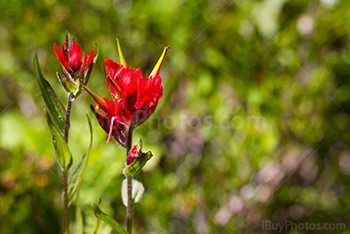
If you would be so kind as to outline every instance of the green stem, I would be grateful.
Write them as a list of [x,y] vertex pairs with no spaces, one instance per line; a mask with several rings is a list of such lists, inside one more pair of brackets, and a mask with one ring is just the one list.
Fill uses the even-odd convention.
[[68,143],[68,134],[70,127],[70,119],[72,104],[73,94],[71,93],[69,93],[67,104],[66,116],[65,121],[65,131],[64,138],[67,143]]
[[[69,216],[68,197],[68,173],[67,171],[63,171],[63,189],[64,217],[64,232],[65,234],[69,234]],[[65,123],[65,131],[64,138],[68,145],[68,134],[70,127],[70,120],[72,104],[73,94],[71,93],[69,93],[68,97],[66,114]]]
[[[127,232],[130,234],[132,233],[132,217],[133,219],[132,208],[133,203],[132,198],[132,176],[127,176],[127,196],[128,200],[127,213]],[[133,125],[134,124],[131,124],[128,131],[128,138],[126,144],[127,145],[126,158],[128,157],[128,154],[131,148],[132,143]]]
[[67,171],[64,171],[63,174],[63,191],[64,209],[64,232],[65,234],[69,234],[69,215],[68,198],[67,186],[68,182],[68,175]]

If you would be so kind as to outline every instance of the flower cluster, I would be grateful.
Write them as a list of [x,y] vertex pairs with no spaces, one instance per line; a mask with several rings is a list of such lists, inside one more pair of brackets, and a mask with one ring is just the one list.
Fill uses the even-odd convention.
[[[90,95],[96,103],[97,107],[90,106],[91,108],[97,118],[100,125],[108,134],[107,144],[111,137],[114,139],[124,147],[126,147],[126,142],[128,135],[128,128],[132,125],[133,129],[145,122],[154,111],[163,93],[163,88],[161,82],[161,78],[159,75],[161,65],[169,47],[165,47],[161,56],[150,75],[148,74],[144,77],[140,68],[135,69],[128,66],[121,51],[118,39],[117,41],[120,60],[120,64],[110,59],[104,60],[104,66],[105,76],[108,82],[112,100],[105,98],[101,98],[84,85],[83,87]],[[98,113],[99,109],[104,113]]]
[[64,77],[60,76],[58,72],[56,73],[58,78],[67,92],[74,93],[78,94],[81,90],[81,86],[79,84],[79,81],[86,85],[92,70],[97,58],[98,54],[94,57],[95,50],[91,50],[88,58],[85,52],[83,54],[80,44],[76,43],[73,37],[71,37],[67,31],[66,40],[62,45],[61,51],[58,46],[54,42],[54,50],[57,57],[62,67]]
[[[120,60],[120,64],[110,59],[105,60],[103,64],[105,76],[110,90],[111,98],[100,97],[87,87],[88,80],[98,56],[98,47],[87,55],[67,31],[65,43],[59,48],[54,42],[54,51],[62,68],[62,72],[57,72],[56,74],[63,87],[68,92],[67,106],[64,106],[47,80],[43,77],[36,53],[33,58],[40,92],[46,107],[46,118],[51,131],[56,157],[62,171],[63,190],[64,232],[69,233],[69,207],[79,189],[88,160],[89,154],[93,139],[91,123],[88,114],[87,116],[90,132],[90,145],[73,169],[69,171],[74,161],[68,143],[68,135],[70,127],[70,119],[73,102],[84,89],[94,100],[97,106],[89,105],[92,111],[96,117],[100,125],[108,135],[107,144],[112,137],[121,145],[126,148],[126,159],[123,173],[126,177],[122,184],[122,197],[123,203],[127,208],[127,233],[132,233],[132,204],[140,201],[144,190],[142,183],[133,178],[146,164],[153,156],[151,151],[143,152],[141,138],[137,145],[132,146],[132,140],[133,130],[147,120],[155,110],[163,94],[163,88],[160,75],[160,69],[169,47],[165,47],[162,54],[151,73],[144,76],[140,68],[132,68],[126,63],[117,38],[117,45]],[[96,204],[93,208],[97,218],[102,220],[105,215]],[[126,233],[117,222],[112,222],[114,231]]]

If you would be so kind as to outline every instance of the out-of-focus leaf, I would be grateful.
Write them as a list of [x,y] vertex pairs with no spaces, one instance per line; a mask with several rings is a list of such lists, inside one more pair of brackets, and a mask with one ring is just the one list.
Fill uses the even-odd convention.
[[93,204],[92,208],[96,217],[106,223],[111,226],[114,231],[118,234],[127,234],[127,232],[111,217],[105,213],[99,208],[97,204]]
[[48,124],[53,137],[53,142],[55,150],[56,157],[59,164],[64,171],[68,171],[72,163],[72,156],[67,144],[63,137],[58,130],[54,124],[53,124],[51,119],[47,111],[45,111]]
[[97,221],[95,229],[93,234],[97,234],[99,230],[101,222],[101,220],[97,218]]
[[79,192],[76,193],[77,200],[76,205],[75,222],[75,229],[74,234],[83,234],[83,230],[84,228],[82,212],[80,207],[79,196]]
[[63,136],[65,132],[65,118],[66,112],[64,107],[60,100],[49,83],[43,76],[40,67],[37,55],[35,52],[34,57],[34,64],[37,76],[37,81],[40,88],[40,92],[43,99],[49,115],[50,116],[53,123],[57,128],[60,134]]
[[147,151],[149,152],[143,153],[132,163],[128,166],[125,167],[123,171],[124,175],[129,176],[133,176],[143,168],[143,167],[150,158],[152,158],[153,155],[152,155],[151,151]]
[[90,141],[89,145],[87,149],[80,160],[69,175],[68,186],[68,194],[70,204],[73,201],[74,195],[79,188],[87,165],[89,154],[89,152],[91,148],[93,140],[93,136],[91,122],[89,117],[86,113],[86,117],[88,122],[90,133]]
[[[97,234],[99,230],[101,222],[101,220],[100,219],[96,217],[97,220],[95,229],[93,234]],[[100,208],[101,200],[102,199],[100,199],[98,207]]]
[[[132,180],[132,197],[134,202],[137,203],[141,200],[145,190],[143,184],[137,180],[133,179]],[[125,207],[127,207],[128,203],[127,186],[127,179],[124,179],[122,183],[122,187],[121,192],[122,200]]]

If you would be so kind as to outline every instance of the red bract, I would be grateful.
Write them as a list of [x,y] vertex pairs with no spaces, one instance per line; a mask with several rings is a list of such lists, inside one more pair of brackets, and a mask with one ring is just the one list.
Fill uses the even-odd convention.
[[[108,138],[106,144],[108,143],[111,137],[124,147],[126,147],[126,142],[128,138],[128,127],[131,122],[123,117],[123,109],[124,107],[123,100],[121,99],[114,102],[106,98],[101,98],[94,93],[90,89],[83,85],[83,89],[87,91],[97,104],[96,108],[91,105],[90,107],[97,119],[99,123],[103,130],[108,134]],[[105,113],[96,112],[100,110]]]
[[63,43],[62,48],[62,52],[57,46],[55,42],[54,45],[54,50],[57,57],[63,68],[64,72],[65,75],[69,75],[73,78],[78,78],[83,72],[87,66],[93,59],[94,54],[94,50],[91,50],[88,59],[86,54],[85,51],[83,55],[81,47],[77,42],[76,44],[73,37],[69,43],[67,43],[67,41]]
[[[119,54],[121,65],[110,59],[104,60],[105,75],[109,84],[111,95],[113,100],[112,101],[106,98],[100,98],[85,86],[83,87],[93,98],[97,105],[98,109],[102,110],[106,114],[98,114],[95,109],[93,110],[101,126],[109,135],[106,143],[109,142],[110,137],[117,138],[119,143],[125,147],[125,142],[127,134],[127,130],[118,128],[122,126],[130,126],[131,124],[136,127],[145,122],[154,111],[161,97],[162,97],[163,89],[161,82],[161,78],[159,75],[160,68],[169,47],[166,47],[156,65],[150,75],[143,76],[140,68],[136,69],[130,68],[126,63],[119,45],[119,41],[117,40]],[[109,130],[106,129],[106,124],[109,124]],[[123,133],[123,138],[119,133]]]
[[148,119],[148,118],[154,111],[160,98],[162,97],[163,89],[161,82],[161,78],[159,75],[148,77],[149,76],[144,77],[140,69],[125,68],[112,60],[109,59],[104,62],[106,78],[108,80],[112,96],[115,102],[116,101],[121,98],[124,102],[124,117],[129,120],[136,126],[141,124]]
[[127,157],[126,164],[128,166],[136,160],[138,156],[142,154],[142,152],[140,146],[136,145],[134,145],[132,149],[129,152]]
[[134,145],[132,149],[129,150],[128,155],[126,161],[126,165],[123,171],[123,174],[127,176],[133,176],[137,173],[146,165],[147,161],[151,159],[153,156],[152,152],[150,151],[144,153],[142,150],[141,146],[137,145]]

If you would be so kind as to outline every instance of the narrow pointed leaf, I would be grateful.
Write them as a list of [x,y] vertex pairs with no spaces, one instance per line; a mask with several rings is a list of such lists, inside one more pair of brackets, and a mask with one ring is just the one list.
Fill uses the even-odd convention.
[[153,155],[152,154],[149,150],[147,153],[142,153],[142,155],[138,157],[135,161],[128,166],[125,167],[123,171],[124,175],[129,176],[133,176],[143,168],[143,167],[150,158],[152,158]]
[[97,218],[97,221],[94,232],[93,234],[97,234],[99,230],[101,222],[101,220]]
[[168,46],[166,47],[165,47],[162,54],[157,63],[152,71],[150,75],[150,77],[154,76],[159,75],[160,68],[166,54],[170,47]]
[[[97,234],[99,230],[101,222],[101,220],[100,219],[96,217],[96,221],[97,219],[95,229],[93,234]],[[101,197],[98,205],[98,208],[100,208],[101,202],[102,202]]]
[[[132,180],[132,197],[134,202],[137,203],[140,201],[143,196],[145,190],[143,184],[137,180],[133,179]],[[127,184],[127,179],[124,179],[122,183],[122,187],[121,192],[122,200],[125,207],[129,206],[128,205]]]
[[122,52],[118,38],[116,39],[117,41],[117,46],[119,55],[120,63],[121,64],[122,64],[124,68],[126,68],[126,64],[127,65]]
[[83,89],[88,92],[89,95],[94,99],[96,103],[98,103],[100,109],[104,110],[106,113],[108,110],[108,108],[106,102],[96,94],[92,91],[86,86],[82,84]]
[[63,137],[53,123],[47,111],[45,111],[46,115],[46,117],[50,130],[52,134],[53,142],[55,150],[56,157],[60,166],[61,166],[62,170],[67,171],[70,167],[72,163],[72,156],[67,144]]
[[142,139],[140,138],[138,138],[137,141],[141,151],[142,151],[143,145]]
[[95,64],[99,55],[99,48],[97,43],[95,42],[96,53],[94,57],[90,63],[89,65],[88,63],[88,69],[84,76],[83,82],[82,82],[83,84],[87,85],[88,82],[92,71]]
[[74,196],[77,191],[78,190],[83,178],[84,172],[85,172],[88,161],[89,154],[92,144],[93,140],[93,136],[91,122],[89,117],[86,113],[86,117],[88,122],[90,134],[90,141],[89,145],[87,149],[80,160],[75,167],[74,167],[69,175],[68,182],[68,193],[69,202],[70,204],[73,200]]
[[102,211],[98,206],[99,205],[93,204],[92,208],[94,212],[96,217],[106,223],[111,226],[114,231],[118,234],[127,234],[127,232],[111,217]]
[[49,83],[42,75],[37,55],[35,52],[34,59],[34,63],[37,76],[37,81],[40,88],[40,92],[43,100],[47,109],[47,111],[52,120],[54,125],[57,126],[58,130],[63,137],[65,130],[65,116],[66,112],[64,107],[63,105],[55,93],[53,89]]
[[71,36],[69,32],[68,31],[67,29],[66,34],[66,43],[67,47],[65,48],[69,47],[67,48],[72,48],[73,45],[72,44]]
[[75,220],[75,230],[74,234],[83,234],[84,225],[83,220],[82,212],[80,206],[79,192],[77,192],[76,197],[77,197],[76,201],[76,205]]

